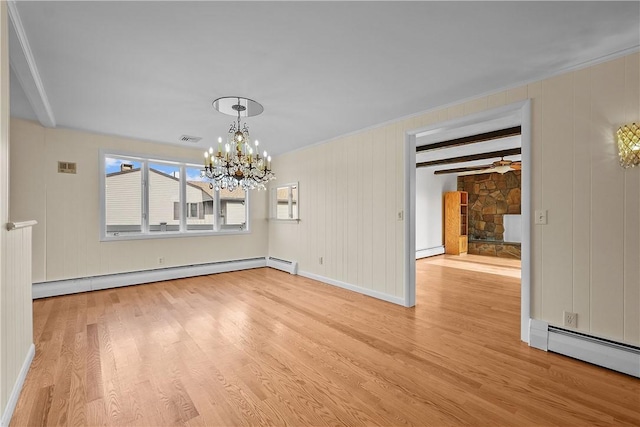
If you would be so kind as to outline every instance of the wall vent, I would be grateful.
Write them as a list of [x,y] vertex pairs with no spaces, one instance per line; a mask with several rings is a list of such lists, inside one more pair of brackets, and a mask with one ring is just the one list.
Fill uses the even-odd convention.
[[202,137],[191,136],[187,135],[183,135],[178,139],[182,142],[188,142],[195,143],[199,142],[202,138]]
[[77,170],[75,162],[68,162],[58,161],[58,173],[62,173],[75,174]]

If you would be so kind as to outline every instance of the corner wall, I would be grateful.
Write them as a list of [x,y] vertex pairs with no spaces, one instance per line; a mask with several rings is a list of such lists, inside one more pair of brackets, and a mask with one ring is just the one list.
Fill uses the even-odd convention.
[[[251,232],[247,234],[183,237],[156,239],[100,242],[100,218],[99,149],[106,149],[199,162],[201,157],[200,150],[140,141],[73,130],[45,128],[34,122],[11,118],[11,215],[15,218],[36,219],[38,223],[33,230],[33,282],[39,282],[78,278],[119,273],[157,269],[159,256],[164,258],[163,268],[267,256],[267,192],[252,191],[250,202]],[[77,162],[77,174],[61,174],[57,172],[57,161]]]
[[578,312],[578,330],[606,338],[635,345],[640,343],[640,168],[624,169],[619,166],[614,141],[615,132],[621,124],[640,121],[640,54],[636,53],[586,68],[428,112],[274,158],[274,168],[282,182],[300,181],[301,219],[299,224],[269,223],[269,256],[298,260],[300,269],[329,279],[343,281],[363,290],[374,290],[396,298],[403,298],[405,246],[402,221],[397,219],[404,206],[404,135],[408,131],[532,98],[532,209],[548,210],[548,226],[531,226],[532,317],[562,326],[562,311]]

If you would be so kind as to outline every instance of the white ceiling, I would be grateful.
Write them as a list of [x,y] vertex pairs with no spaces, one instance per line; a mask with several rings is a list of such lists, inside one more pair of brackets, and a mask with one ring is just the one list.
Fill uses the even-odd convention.
[[[181,134],[204,137],[197,147],[209,146],[227,131],[231,118],[215,111],[210,104],[220,96],[245,96],[261,102],[265,113],[247,120],[253,136],[275,155],[374,125],[470,97],[533,80],[610,55],[637,50],[640,45],[640,2],[184,2],[119,2],[19,1],[16,6],[57,126],[191,146],[177,141]],[[13,117],[36,118],[24,93],[13,78],[11,104]],[[12,68],[18,55],[15,42],[11,46]]]

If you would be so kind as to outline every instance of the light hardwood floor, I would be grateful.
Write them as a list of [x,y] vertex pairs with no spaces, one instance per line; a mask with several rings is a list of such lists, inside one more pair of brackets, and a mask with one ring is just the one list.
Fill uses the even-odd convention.
[[250,426],[265,425],[396,425],[496,425],[541,426],[640,425],[640,380],[555,354],[534,350],[519,341],[519,262],[467,255],[436,257],[418,261],[417,307],[408,309],[299,277],[264,268],[46,299],[34,301],[36,355],[10,425],[129,425],[133,426],[198,425]]

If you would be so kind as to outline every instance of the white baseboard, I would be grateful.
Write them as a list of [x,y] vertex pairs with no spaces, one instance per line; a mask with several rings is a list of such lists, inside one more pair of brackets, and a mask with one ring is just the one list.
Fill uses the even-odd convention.
[[531,319],[530,324],[530,346],[543,350],[557,353],[640,378],[640,348],[592,336],[586,334],[552,326],[545,322]]
[[264,267],[266,266],[265,258],[251,258],[253,259],[236,260],[177,267],[100,276],[46,282],[34,283],[32,289],[32,296],[35,299],[97,290],[168,280],[234,271]]
[[3,412],[0,421],[0,427],[8,427],[9,425],[14,411],[28,372],[35,355],[35,346],[32,342],[30,346],[20,371]]
[[403,298],[398,297],[373,290],[361,287],[344,282],[329,278],[305,271],[299,271],[298,275],[311,279],[335,286],[382,300],[400,305],[405,306],[405,302]]
[[444,254],[445,252],[445,247],[443,246],[438,246],[430,248],[416,250],[416,259],[419,259],[427,257]]
[[289,261],[273,257],[266,257],[266,266],[272,268],[287,272],[295,276],[297,273],[298,264],[297,261]]

